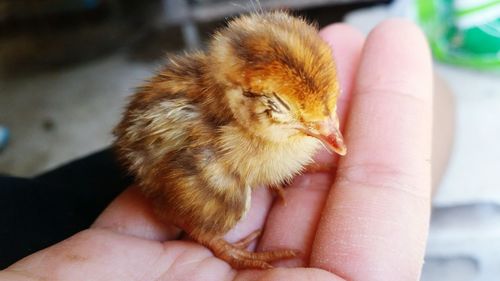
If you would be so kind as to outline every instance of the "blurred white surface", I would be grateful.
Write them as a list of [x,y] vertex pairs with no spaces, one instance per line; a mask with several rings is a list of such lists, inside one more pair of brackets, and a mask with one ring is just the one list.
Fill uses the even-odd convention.
[[13,79],[0,79],[0,124],[9,128],[11,132],[10,141],[0,156],[0,172],[20,176],[31,176],[109,145],[112,139],[111,130],[118,121],[126,101],[125,97],[133,92],[134,87],[138,86],[147,77],[151,75],[150,66],[129,62],[122,53],[90,63],[48,72],[32,77]]

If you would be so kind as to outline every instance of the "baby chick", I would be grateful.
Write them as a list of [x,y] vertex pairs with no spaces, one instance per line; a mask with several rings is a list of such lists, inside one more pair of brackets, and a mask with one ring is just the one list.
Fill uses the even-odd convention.
[[115,147],[119,158],[132,174],[146,196],[152,200],[156,212],[164,220],[175,224],[196,241],[210,249],[214,255],[226,261],[235,268],[271,268],[270,261],[294,257],[297,253],[292,250],[280,250],[264,252],[250,252],[245,249],[251,241],[259,235],[257,231],[236,244],[227,243],[222,237],[244,217],[250,206],[252,189],[262,186],[277,186],[289,180],[311,161],[315,152],[321,145],[344,156],[346,151],[339,128],[335,105],[340,91],[330,47],[319,37],[317,29],[303,20],[282,12],[269,12],[241,16],[229,22],[227,26],[215,34],[206,51],[171,57],[168,64],[154,77],[143,85],[133,97],[115,131]]

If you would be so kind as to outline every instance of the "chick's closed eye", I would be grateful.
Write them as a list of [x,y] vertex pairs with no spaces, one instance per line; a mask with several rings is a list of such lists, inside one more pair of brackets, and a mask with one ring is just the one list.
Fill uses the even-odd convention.
[[[247,91],[243,91],[243,95],[248,98],[259,99],[267,108],[266,112],[271,113],[277,115],[288,115],[292,114],[290,106],[281,98],[275,93],[267,94],[258,94],[254,92],[246,90]],[[287,120],[290,121],[292,120]]]

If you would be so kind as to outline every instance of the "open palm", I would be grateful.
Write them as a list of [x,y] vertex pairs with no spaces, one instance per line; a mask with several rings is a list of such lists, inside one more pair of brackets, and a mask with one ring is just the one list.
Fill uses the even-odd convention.
[[359,32],[345,25],[332,25],[321,31],[323,38],[331,43],[338,67],[343,93],[339,102],[339,115],[345,122],[343,129],[349,152],[340,160],[325,153],[318,155],[318,162],[332,167],[332,173],[306,174],[296,178],[292,186],[286,189],[286,204],[273,198],[266,189],[260,189],[254,192],[251,210],[245,219],[227,235],[227,241],[236,241],[256,229],[263,228],[264,233],[254,247],[258,250],[286,248],[297,249],[302,253],[299,258],[275,263],[276,268],[269,270],[235,270],[204,247],[179,236],[180,232],[174,227],[156,220],[148,203],[133,186],[121,195],[104,211],[91,228],[51,247],[27,257],[0,273],[0,280],[204,280],[393,280],[417,280],[422,266],[430,208],[430,166],[432,75],[430,59],[424,37],[412,24],[397,19],[380,24],[365,40]]

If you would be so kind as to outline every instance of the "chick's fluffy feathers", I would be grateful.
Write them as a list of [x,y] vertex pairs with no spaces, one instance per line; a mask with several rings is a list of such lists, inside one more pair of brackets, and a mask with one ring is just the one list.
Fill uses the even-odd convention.
[[233,98],[242,103],[242,91],[248,89],[280,93],[297,107],[293,109],[303,118],[321,118],[335,110],[338,86],[330,49],[317,35],[317,30],[301,20],[280,12],[243,16],[229,23],[228,27],[216,33],[207,53],[193,53],[171,58],[168,64],[134,95],[114,133],[116,137],[115,146],[118,155],[122,162],[135,177],[137,183],[154,202],[156,211],[159,215],[195,236],[202,234],[223,235],[242,218],[249,207],[251,188],[261,185],[278,184],[289,179],[308,163],[319,144],[315,139],[298,134],[291,136],[284,142],[273,142],[255,133],[255,125],[238,117],[241,113],[232,106]]
[[292,98],[293,103],[309,110],[300,112],[304,115],[320,119],[326,114],[331,114],[339,92],[339,87],[330,47],[324,42],[319,37],[317,28],[302,19],[290,16],[282,12],[275,12],[258,15],[253,14],[240,17],[230,22],[227,28],[221,30],[215,34],[210,46],[210,52],[213,57],[212,69],[221,84],[232,85],[248,85],[254,89],[262,90],[272,88],[277,92]]

